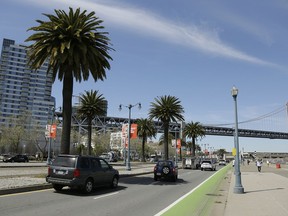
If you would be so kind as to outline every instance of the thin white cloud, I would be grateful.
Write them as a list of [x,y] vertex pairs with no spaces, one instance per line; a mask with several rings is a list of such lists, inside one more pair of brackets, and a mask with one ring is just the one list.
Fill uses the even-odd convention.
[[273,67],[280,67],[275,64],[249,55],[234,48],[226,44],[220,40],[217,33],[215,35],[215,29],[209,30],[204,30],[197,26],[192,24],[186,25],[178,23],[173,23],[172,20],[168,20],[146,11],[129,6],[115,6],[118,2],[110,1],[105,1],[105,5],[99,1],[79,0],[51,0],[47,1],[31,0],[25,0],[25,5],[29,2],[34,5],[42,6],[45,8],[49,7],[50,8],[55,7],[60,8],[64,6],[79,7],[84,8],[90,11],[96,11],[97,16],[98,16],[106,22],[110,22],[119,26],[125,27],[125,30],[131,30],[141,34],[156,37],[169,43],[173,43],[201,51],[206,53],[243,61],[255,64]]
[[[227,23],[231,26],[233,26],[238,29],[241,29],[241,31],[245,32],[250,35],[254,37],[259,41],[269,46],[273,44],[275,42],[273,37],[273,33],[271,29],[267,29],[267,21],[271,20],[267,14],[265,13],[261,14],[257,13],[254,14],[254,19],[251,19],[251,16],[247,16],[242,10],[237,9],[237,7],[233,8],[229,7],[230,6],[226,7],[225,4],[217,4],[217,10],[209,10],[210,15],[215,17],[223,22]],[[263,20],[263,19],[267,19],[268,20]],[[275,4],[275,2],[272,3]]]

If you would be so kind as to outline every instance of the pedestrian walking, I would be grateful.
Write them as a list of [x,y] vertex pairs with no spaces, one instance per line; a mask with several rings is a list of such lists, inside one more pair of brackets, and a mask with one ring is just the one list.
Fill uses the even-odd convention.
[[261,172],[262,162],[259,158],[256,162],[256,165],[258,169],[258,172]]
[[270,162],[271,161],[267,160],[267,166],[269,167]]

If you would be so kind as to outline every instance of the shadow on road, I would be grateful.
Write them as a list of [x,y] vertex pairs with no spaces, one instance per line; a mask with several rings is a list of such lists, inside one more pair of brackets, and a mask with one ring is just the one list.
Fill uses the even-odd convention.
[[124,178],[119,180],[119,183],[129,184],[148,185],[171,185],[182,184],[186,184],[187,182],[182,179],[178,179],[175,183],[173,180],[167,179],[160,179],[157,181],[155,181],[153,177],[147,176],[132,176],[134,177],[130,177]]
[[70,195],[79,196],[87,197],[92,196],[98,196],[107,194],[112,193],[118,192],[126,189],[126,187],[122,186],[119,185],[117,188],[113,189],[105,187],[99,187],[94,189],[92,193],[86,194],[84,193],[79,190],[75,189],[72,189],[68,187],[64,187],[61,191],[54,191],[54,193],[58,193],[60,194],[67,195],[72,196]]

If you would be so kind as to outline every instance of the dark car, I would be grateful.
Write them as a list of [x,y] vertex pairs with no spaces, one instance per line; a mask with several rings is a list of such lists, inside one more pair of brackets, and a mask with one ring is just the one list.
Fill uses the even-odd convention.
[[174,161],[170,160],[162,160],[158,161],[154,168],[154,180],[156,181],[161,178],[170,179],[171,179],[174,181],[176,181],[178,178],[178,167],[179,166],[175,165]]
[[62,154],[57,156],[52,163],[48,168],[48,174],[45,180],[49,183],[52,183],[53,188],[57,191],[61,191],[64,186],[68,186],[71,188],[76,188],[81,190],[86,193],[90,193],[95,187],[108,185],[115,189],[118,186],[119,172],[110,165],[109,165],[107,161],[102,158],[90,156],[72,155],[66,155]]
[[3,162],[29,162],[29,159],[27,155],[23,155],[19,154],[17,155],[11,156],[7,156],[3,158]]

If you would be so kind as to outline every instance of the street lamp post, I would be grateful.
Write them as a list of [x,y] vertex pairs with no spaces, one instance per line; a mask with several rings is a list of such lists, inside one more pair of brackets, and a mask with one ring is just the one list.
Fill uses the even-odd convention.
[[178,160],[178,154],[177,149],[178,151],[177,146],[177,130],[180,128],[176,127],[175,128],[175,163],[177,166]]
[[50,165],[51,163],[51,156],[52,140],[52,129],[54,121],[55,113],[55,111],[59,108],[60,112],[61,111],[61,107],[56,108],[56,110],[54,106],[51,109],[52,113],[51,114],[51,122],[49,130],[49,141],[48,152],[47,161],[47,165]]
[[48,154],[47,161],[47,165],[50,165],[51,163],[51,145],[52,139],[51,135],[53,122],[54,118],[55,111],[55,107],[52,107],[51,112],[52,110],[51,119],[51,123],[49,129],[49,139]]
[[[75,104],[74,107],[75,105],[77,110],[78,110],[81,104],[81,96],[77,95],[72,95],[72,97],[74,97],[78,99],[78,102],[74,103]],[[77,143],[78,141],[77,146],[81,145],[80,144],[80,140],[81,130],[81,125],[82,124],[78,123],[78,134]]]
[[[141,103],[139,103],[132,105],[130,104],[126,106],[125,107],[129,109],[128,127],[128,133],[127,131],[128,137],[128,146],[127,157],[126,166],[126,170],[130,171],[131,170],[130,159],[130,144],[131,128],[131,109],[136,106],[138,105],[138,108],[141,109]],[[122,108],[122,104],[119,105],[119,109],[121,112]]]
[[234,193],[240,194],[244,193],[244,189],[241,183],[241,174],[240,170],[239,151],[239,147],[238,128],[238,122],[237,105],[237,101],[238,89],[235,87],[233,87],[231,92],[234,100],[235,108],[235,127],[234,140],[235,144],[234,145],[236,148],[235,168],[235,180]]

